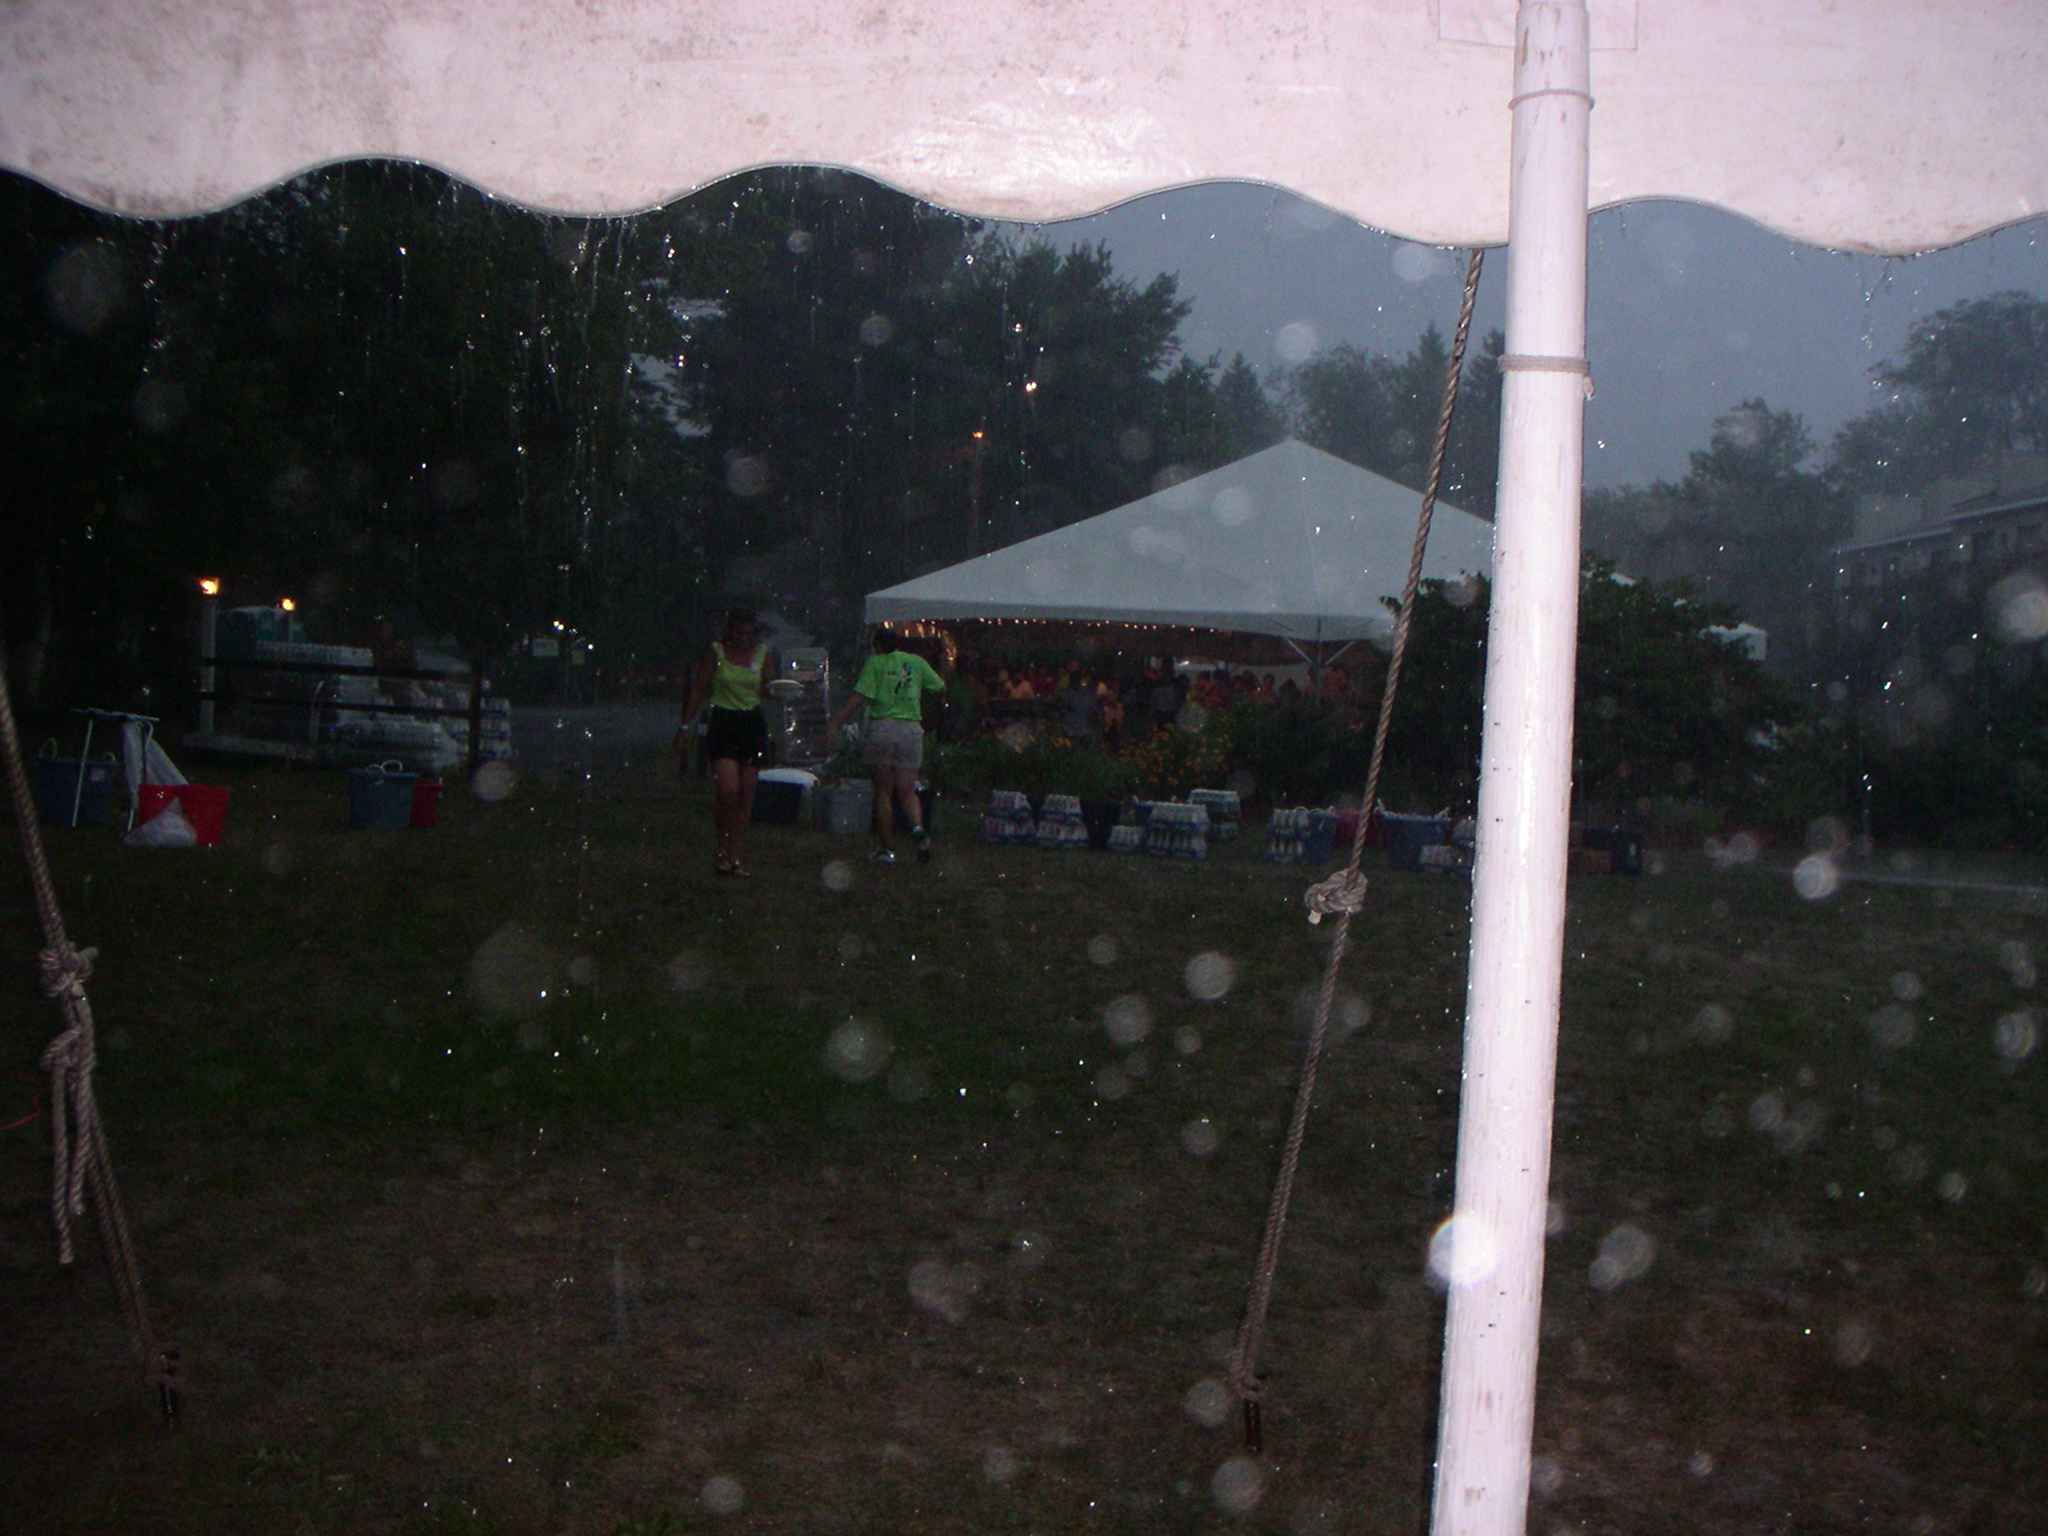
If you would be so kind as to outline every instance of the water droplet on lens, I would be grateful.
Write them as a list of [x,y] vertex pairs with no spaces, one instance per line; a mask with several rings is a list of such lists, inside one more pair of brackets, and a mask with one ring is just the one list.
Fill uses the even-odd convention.
[[506,923],[485,940],[472,957],[468,976],[471,995],[485,1012],[520,1018],[538,1012],[544,1005],[558,966],[552,950],[518,923]]
[[2000,1057],[2009,1061],[2021,1061],[2032,1055],[2037,1048],[2039,1039],[2039,1026],[2032,1010],[2021,1010],[2001,1016],[1994,1029],[1994,1047]]
[[1221,952],[1207,951],[1192,957],[1184,968],[1184,982],[1190,995],[1203,1001],[1214,1001],[1226,995],[1234,983],[1236,975],[1236,963]]
[[1766,1133],[1773,1131],[1783,1122],[1786,1107],[1783,1096],[1774,1091],[1770,1091],[1756,1097],[1751,1103],[1749,1113],[1750,1124],[1755,1131]]
[[1832,1347],[1834,1357],[1839,1364],[1851,1368],[1859,1366],[1869,1359],[1873,1348],[1873,1335],[1869,1326],[1855,1319],[1845,1323],[1836,1332]]
[[686,950],[673,957],[666,968],[670,988],[679,993],[688,993],[702,988],[708,980],[708,964],[702,955],[694,951]]
[[1211,508],[1212,515],[1220,525],[1233,528],[1241,526],[1250,520],[1254,512],[1253,502],[1249,494],[1243,487],[1233,485],[1219,491],[1213,500]]
[[1631,1224],[1623,1223],[1612,1229],[1603,1240],[1598,1254],[1590,1267],[1589,1279],[1596,1290],[1606,1291],[1647,1274],[1653,1264],[1656,1251],[1655,1241],[1647,1232]]
[[1902,1004],[1894,1002],[1883,1005],[1874,1011],[1865,1022],[1874,1044],[1884,1050],[1898,1050],[1910,1045],[1916,1037],[1918,1025],[1915,1016]]
[[1796,892],[1805,899],[1812,901],[1825,899],[1834,895],[1840,887],[1840,871],[1833,858],[1827,854],[1811,854],[1800,860],[1793,872],[1793,881]]
[[1308,321],[1296,321],[1283,324],[1275,334],[1274,348],[1281,361],[1291,366],[1305,362],[1319,347],[1319,337],[1316,327]]
[[1438,1227],[1429,1241],[1426,1264],[1428,1279],[1438,1288],[1468,1285],[1483,1279],[1492,1273],[1498,1262],[1498,1241],[1489,1225],[1473,1214],[1454,1214]]
[[892,1052],[892,1044],[881,1024],[853,1017],[838,1025],[828,1038],[824,1051],[824,1063],[828,1071],[849,1082],[865,1082],[873,1080],[887,1068]]
[[1181,1142],[1184,1150],[1193,1156],[1206,1158],[1216,1151],[1220,1143],[1219,1132],[1212,1121],[1205,1117],[1188,1122],[1181,1130]]
[[703,1508],[715,1515],[728,1515],[736,1513],[743,1507],[745,1500],[744,1489],[737,1479],[724,1475],[717,1475],[707,1480],[703,1486],[700,1497]]
[[1247,1513],[1261,1502],[1265,1489],[1265,1475],[1259,1463],[1247,1456],[1239,1456],[1224,1462],[1212,1479],[1212,1493],[1219,1507],[1231,1514]]
[[1230,1393],[1222,1381],[1214,1378],[1204,1378],[1191,1386],[1184,1397],[1183,1408],[1189,1418],[1207,1428],[1221,1427],[1229,1414]]
[[1712,1044],[1723,1043],[1731,1037],[1733,1030],[1733,1016],[1729,1009],[1722,1005],[1710,1002],[1702,1006],[1696,1013],[1693,1020],[1693,1032],[1702,1041]]
[[510,762],[494,759],[479,766],[471,782],[472,795],[484,802],[500,802],[508,797],[517,783],[517,772]]
[[1119,1046],[1135,1045],[1149,1035],[1152,1027],[1151,1010],[1143,997],[1135,994],[1126,994],[1111,1001],[1104,1009],[1103,1021],[1110,1039]]

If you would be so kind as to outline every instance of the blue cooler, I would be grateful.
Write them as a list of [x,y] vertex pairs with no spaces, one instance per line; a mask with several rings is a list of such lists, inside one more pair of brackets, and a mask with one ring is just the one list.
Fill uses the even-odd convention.
[[83,762],[76,758],[61,757],[47,751],[34,759],[33,783],[39,818],[44,825],[63,827],[102,826],[110,822],[111,798],[118,764],[111,757]]
[[351,769],[348,773],[348,825],[350,829],[403,829],[411,826],[417,773],[404,771],[401,763],[394,760],[372,767]]
[[812,799],[816,784],[816,775],[801,769],[769,769],[758,773],[751,819],[758,823],[790,825],[800,825],[812,810]]
[[1447,818],[1401,815],[1382,811],[1379,816],[1390,862],[1393,868],[1413,871],[1422,868],[1422,852],[1424,848],[1448,843],[1452,824]]
[[1329,863],[1335,855],[1336,836],[1339,818],[1334,810],[1309,808],[1306,815],[1302,844],[1301,862],[1319,865]]

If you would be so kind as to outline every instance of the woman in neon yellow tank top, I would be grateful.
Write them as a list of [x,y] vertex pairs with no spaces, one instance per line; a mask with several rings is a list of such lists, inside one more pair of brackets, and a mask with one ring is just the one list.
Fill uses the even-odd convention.
[[686,732],[708,708],[704,747],[713,776],[713,809],[716,838],[715,870],[718,875],[748,876],[751,872],[744,861],[744,835],[750,822],[759,766],[766,754],[769,733],[760,706],[762,683],[768,667],[768,650],[758,637],[753,612],[736,608],[726,614],[722,635],[695,667],[682,723]]

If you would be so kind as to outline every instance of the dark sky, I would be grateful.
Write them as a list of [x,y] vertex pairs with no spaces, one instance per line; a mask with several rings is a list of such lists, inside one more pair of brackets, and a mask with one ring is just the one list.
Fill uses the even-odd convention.
[[[1596,486],[1679,477],[1691,450],[1705,445],[1714,417],[1751,395],[1801,413],[1823,448],[1839,424],[1873,403],[1868,367],[1899,352],[1910,327],[1948,304],[2006,289],[2048,294],[2048,220],[2040,219],[1948,250],[1906,259],[1849,255],[1798,244],[1732,214],[1688,203],[1638,203],[1594,216],[1589,253],[1588,351],[1599,388],[1588,412],[1587,479]],[[1061,248],[1077,242],[1108,241],[1121,275],[1143,282],[1159,271],[1175,272],[1196,309],[1182,329],[1187,351],[1198,358],[1241,351],[1265,374],[1315,348],[1347,342],[1400,356],[1432,320],[1448,337],[1457,318],[1464,254],[1398,241],[1277,189],[1233,182],[1155,194],[1094,217],[1032,228]],[[1505,252],[1489,252],[1474,335],[1504,324]]]

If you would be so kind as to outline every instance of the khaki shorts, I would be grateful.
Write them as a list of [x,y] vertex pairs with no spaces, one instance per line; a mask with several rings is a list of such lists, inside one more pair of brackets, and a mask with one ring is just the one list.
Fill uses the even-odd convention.
[[867,723],[863,733],[862,754],[864,763],[871,768],[894,768],[915,771],[922,766],[923,730],[917,722],[893,720],[874,720]]

